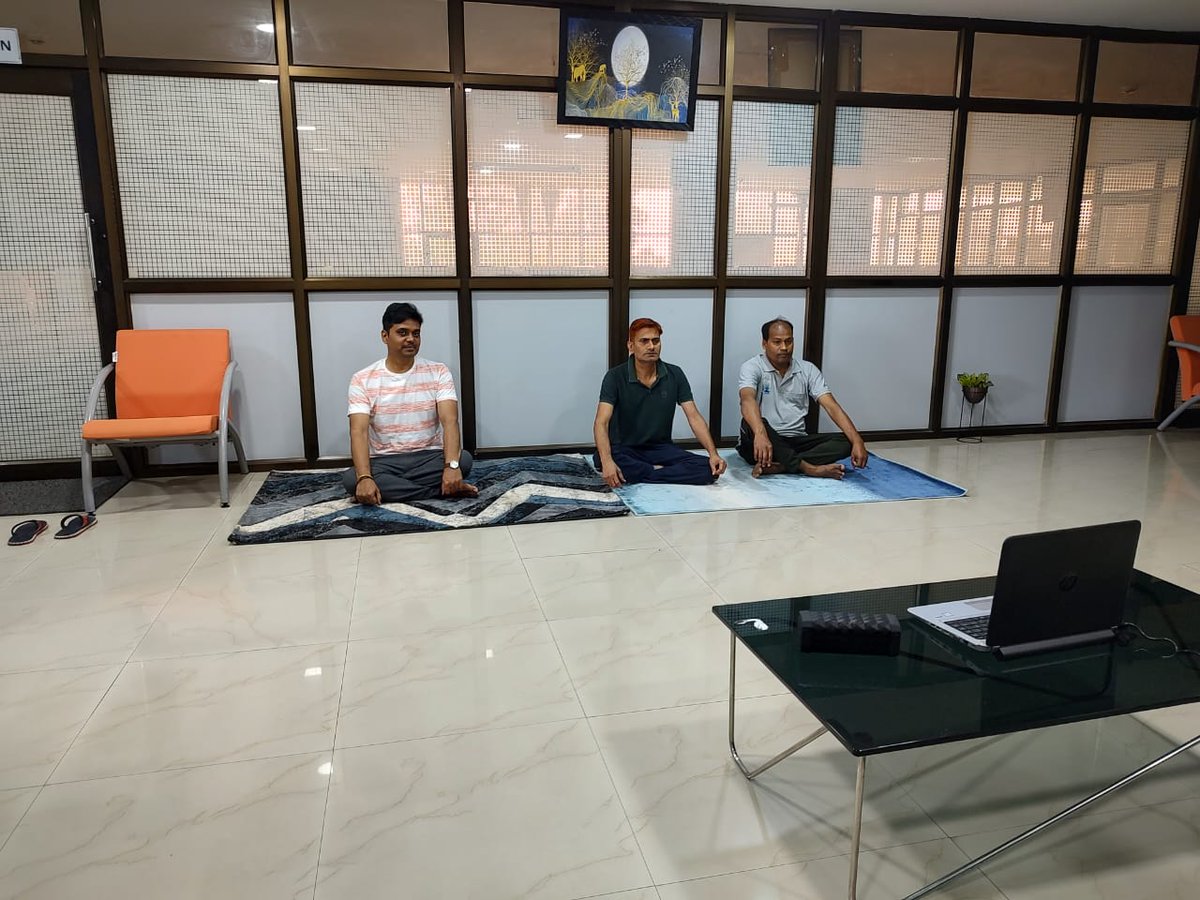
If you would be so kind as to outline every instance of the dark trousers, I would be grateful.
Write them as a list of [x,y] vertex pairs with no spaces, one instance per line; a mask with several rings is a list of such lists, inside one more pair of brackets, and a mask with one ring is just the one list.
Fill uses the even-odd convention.
[[[714,482],[708,458],[687,451],[671,443],[635,446],[612,446],[612,456],[628,484],[650,483],[706,485]],[[601,464],[598,453],[593,458],[598,469]]]
[[[772,448],[773,460],[782,466],[784,472],[793,474],[802,473],[801,463],[806,462],[812,465],[824,465],[836,462],[850,455],[851,447],[849,440],[842,433],[788,436],[781,435],[764,422]],[[737,448],[739,455],[752,466],[756,464],[754,453],[754,435],[748,423],[742,419],[739,441]]]
[[[434,498],[440,495],[445,458],[443,450],[436,449],[371,457],[371,473],[385,503]],[[351,467],[343,472],[343,484],[351,495],[355,495],[357,477],[355,468]],[[460,457],[460,471],[465,479],[472,467],[473,459],[469,452],[464,449]]]

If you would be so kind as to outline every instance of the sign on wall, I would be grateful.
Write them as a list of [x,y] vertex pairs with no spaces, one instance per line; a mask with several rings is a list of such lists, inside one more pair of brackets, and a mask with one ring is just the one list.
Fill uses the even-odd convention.
[[0,63],[15,64],[21,64],[22,60],[18,33],[15,28],[0,27]]

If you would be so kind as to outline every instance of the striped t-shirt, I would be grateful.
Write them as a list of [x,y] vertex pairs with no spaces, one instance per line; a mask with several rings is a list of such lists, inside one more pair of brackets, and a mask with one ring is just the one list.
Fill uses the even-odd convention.
[[358,372],[352,377],[349,389],[349,414],[366,414],[370,416],[369,436],[370,452],[372,456],[443,448],[442,433],[436,407],[438,401],[457,400],[453,377],[446,365],[417,357],[409,371],[399,374],[391,372],[386,366],[386,360],[381,360]]

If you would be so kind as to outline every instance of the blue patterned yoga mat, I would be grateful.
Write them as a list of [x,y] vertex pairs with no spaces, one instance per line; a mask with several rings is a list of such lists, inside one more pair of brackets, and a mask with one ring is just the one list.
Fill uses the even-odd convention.
[[728,463],[728,471],[712,486],[696,486],[641,484],[621,487],[615,491],[631,510],[639,516],[869,502],[960,497],[966,494],[966,489],[871,453],[866,469],[854,470],[848,458],[842,461],[848,471],[841,481],[790,475],[777,475],[754,479],[749,465],[731,448],[720,452]]
[[370,506],[359,505],[346,495],[339,470],[272,471],[228,539],[238,545],[385,534],[620,516],[629,512],[621,500],[606,485],[592,466],[575,455],[557,455],[476,461],[468,480],[480,489],[479,498],[437,499]]

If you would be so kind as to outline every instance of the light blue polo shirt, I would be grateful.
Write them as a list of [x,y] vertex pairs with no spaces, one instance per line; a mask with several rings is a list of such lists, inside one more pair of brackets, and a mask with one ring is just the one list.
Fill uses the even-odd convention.
[[740,369],[738,388],[754,388],[763,419],[778,433],[785,436],[797,436],[806,434],[805,419],[808,413],[810,398],[814,400],[830,392],[822,374],[816,366],[806,361],[794,358],[786,374],[781,377],[762,352],[743,364]]

